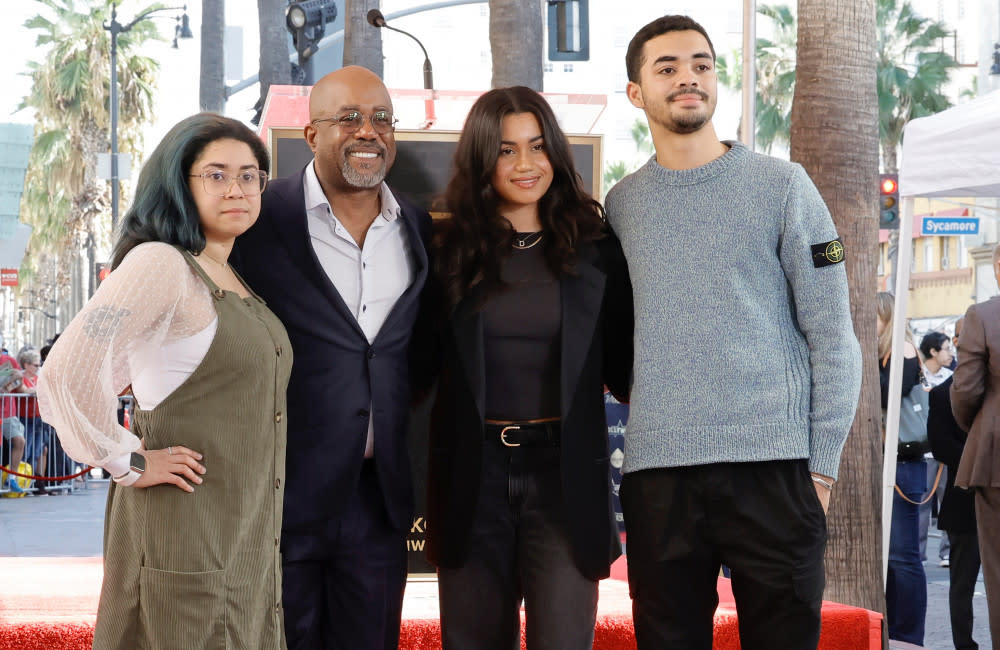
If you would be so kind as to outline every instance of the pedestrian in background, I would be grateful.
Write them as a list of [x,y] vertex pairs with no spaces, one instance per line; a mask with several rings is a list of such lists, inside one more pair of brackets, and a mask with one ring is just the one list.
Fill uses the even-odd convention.
[[[967,439],[967,433],[959,427],[953,416],[950,394],[953,379],[950,375],[946,380],[932,389],[929,395],[928,438],[935,458],[947,466],[946,485],[938,519],[938,528],[944,531],[950,542],[949,559],[949,612],[952,636],[956,650],[977,650],[979,646],[973,639],[973,598],[980,568],[980,556],[975,513],[974,492],[954,486],[954,480]],[[957,346],[962,323],[961,319],[956,323],[954,341]]]
[[[965,314],[958,351],[959,363],[955,370],[951,391],[952,411],[958,424],[968,435],[954,483],[958,487],[970,489],[974,492],[977,530],[988,605],[991,635],[995,648],[1000,647],[1000,543],[1000,459],[997,420],[1000,415],[1000,297],[995,297],[985,302],[970,306]],[[995,276],[1000,285],[1000,244],[993,250],[992,263]]]
[[[920,502],[924,499],[927,486],[926,454],[930,449],[927,439],[928,395],[922,384],[921,365],[908,326],[903,347],[902,384],[895,488],[893,494],[886,589],[887,619],[889,638],[919,645],[923,645],[927,602],[926,576],[920,555],[919,528]],[[888,409],[890,364],[893,346],[892,331],[894,296],[886,291],[876,295],[877,329],[882,409]]]

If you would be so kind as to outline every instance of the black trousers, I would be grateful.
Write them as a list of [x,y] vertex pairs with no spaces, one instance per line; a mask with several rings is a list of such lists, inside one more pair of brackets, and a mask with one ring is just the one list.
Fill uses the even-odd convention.
[[948,536],[951,545],[949,559],[949,609],[953,640],[956,650],[977,650],[979,646],[973,639],[973,598],[980,567],[979,541],[976,532],[956,533],[949,531]]
[[388,518],[373,462],[369,460],[364,464],[355,495],[345,495],[350,505],[339,518],[330,522],[324,532],[309,533],[284,531],[281,540],[283,559],[283,601],[285,632],[289,650],[395,650],[398,646],[403,596],[406,582],[405,532],[394,529]]
[[713,617],[718,603],[717,580],[722,562],[730,567],[738,615],[741,645],[744,650],[815,650],[820,636],[822,595],[825,585],[823,559],[826,542],[826,519],[804,460],[713,464],[698,466],[654,469],[625,474],[620,491],[627,534],[627,562],[638,650],[711,650],[713,637]]
[[558,448],[506,448],[488,442],[484,451],[479,501],[472,527],[468,557],[461,568],[438,570],[443,650],[517,650],[520,646],[520,603],[524,599],[527,650],[591,650],[597,609],[598,585],[581,574],[573,561],[563,513]]

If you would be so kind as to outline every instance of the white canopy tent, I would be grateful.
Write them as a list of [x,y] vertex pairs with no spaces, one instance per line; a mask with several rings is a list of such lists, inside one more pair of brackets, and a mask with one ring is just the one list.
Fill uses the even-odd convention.
[[899,191],[901,199],[899,243],[897,256],[894,319],[892,324],[893,346],[890,364],[890,375],[883,477],[883,580],[887,575],[888,552],[900,411],[904,336],[909,289],[914,202],[914,197],[1000,197],[1000,90],[929,117],[916,119],[907,124],[904,133],[899,179]]

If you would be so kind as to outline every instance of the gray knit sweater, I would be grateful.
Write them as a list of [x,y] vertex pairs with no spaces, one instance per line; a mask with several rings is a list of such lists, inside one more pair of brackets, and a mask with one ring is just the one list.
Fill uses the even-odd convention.
[[820,195],[800,165],[753,153],[739,143],[728,142],[731,151],[706,165],[690,170],[668,170],[653,159],[608,192],[606,212],[628,259],[636,309],[634,374],[623,471],[713,463],[808,458],[810,470],[836,478],[842,449],[854,416],[861,382],[861,358],[850,315],[846,272],[842,263],[816,267],[812,246],[837,239],[834,224]]

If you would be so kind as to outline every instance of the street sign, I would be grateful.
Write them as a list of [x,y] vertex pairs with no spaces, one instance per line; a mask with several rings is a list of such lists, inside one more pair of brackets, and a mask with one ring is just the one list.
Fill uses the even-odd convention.
[[19,270],[14,268],[4,268],[0,270],[0,286],[12,286],[10,287],[18,286],[18,279]]
[[979,219],[976,217],[924,217],[922,224],[921,234],[927,236],[944,236],[967,235],[974,235],[979,233]]

